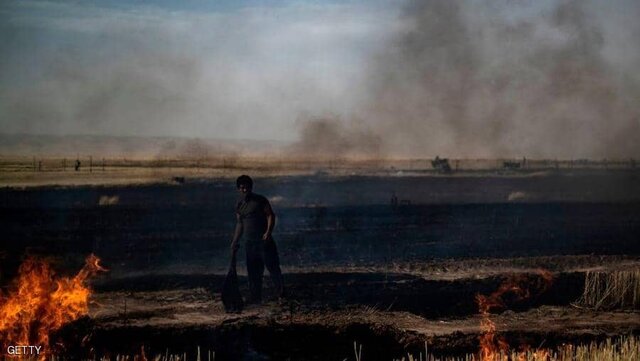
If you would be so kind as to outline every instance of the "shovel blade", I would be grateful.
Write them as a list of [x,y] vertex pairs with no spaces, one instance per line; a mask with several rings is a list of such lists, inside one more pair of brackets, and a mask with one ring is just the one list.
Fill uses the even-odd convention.
[[241,312],[243,308],[244,304],[242,297],[240,293],[238,278],[234,261],[231,266],[224,281],[223,286],[221,292],[221,298],[226,312],[232,313],[233,312]]

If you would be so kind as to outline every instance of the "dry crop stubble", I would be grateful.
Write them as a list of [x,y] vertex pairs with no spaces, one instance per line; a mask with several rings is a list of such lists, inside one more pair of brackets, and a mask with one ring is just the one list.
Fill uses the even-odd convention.
[[604,309],[640,309],[640,269],[631,269],[633,270],[610,271],[606,272],[598,271],[590,271],[585,273],[585,280],[584,293],[576,303],[579,306],[593,308],[597,310]]

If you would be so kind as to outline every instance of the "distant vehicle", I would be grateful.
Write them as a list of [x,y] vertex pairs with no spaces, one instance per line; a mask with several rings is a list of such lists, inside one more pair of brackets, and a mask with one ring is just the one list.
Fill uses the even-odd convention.
[[503,164],[503,168],[506,169],[514,170],[517,169],[521,169],[522,167],[522,163],[515,161],[504,161]]
[[435,159],[431,161],[432,167],[436,170],[441,173],[450,173],[452,169],[447,158],[440,158],[437,155]]

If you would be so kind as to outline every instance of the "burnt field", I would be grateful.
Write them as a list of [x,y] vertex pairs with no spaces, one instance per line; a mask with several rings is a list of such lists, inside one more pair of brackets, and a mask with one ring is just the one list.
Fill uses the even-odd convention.
[[[456,356],[477,352],[480,335],[486,334],[476,295],[490,295],[511,279],[529,287],[529,296],[506,295],[500,308],[489,310],[498,332],[513,347],[523,344],[553,348],[566,343],[578,344],[640,332],[640,316],[633,305],[593,308],[580,302],[589,273],[637,271],[640,261],[640,174],[633,171],[594,171],[577,173],[550,173],[521,176],[469,175],[465,176],[359,177],[299,176],[256,179],[255,192],[268,196],[278,216],[275,234],[288,292],[286,301],[276,302],[267,285],[265,304],[249,307],[241,314],[224,314],[219,292],[228,264],[229,244],[234,225],[235,186],[230,180],[188,179],[182,184],[166,183],[139,186],[49,187],[0,190],[0,223],[2,234],[0,282],[8,288],[26,254],[45,257],[60,274],[71,274],[80,268],[86,255],[95,252],[110,271],[93,279],[93,303],[88,316],[66,326],[54,336],[59,352],[80,357],[139,353],[143,346],[149,355],[179,354],[195,360],[198,347],[205,358],[215,351],[217,359],[353,359],[354,342],[363,347],[363,360],[388,360],[424,351],[425,341],[434,354]],[[242,256],[240,266],[242,293],[247,294]],[[397,206],[390,203],[394,193],[398,199]],[[553,276],[548,281],[541,268]]]

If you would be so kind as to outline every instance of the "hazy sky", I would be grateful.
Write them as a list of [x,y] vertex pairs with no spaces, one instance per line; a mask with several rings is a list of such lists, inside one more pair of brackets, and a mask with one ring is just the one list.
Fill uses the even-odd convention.
[[321,151],[399,154],[449,154],[461,156],[527,155],[540,156],[638,156],[640,131],[640,2],[631,0],[599,1],[592,0],[398,1],[359,0],[349,1],[75,1],[3,0],[0,4],[0,125],[3,133],[174,136],[299,141]]
[[294,124],[299,116],[305,114],[350,113],[364,95],[361,91],[364,64],[394,26],[396,7],[376,2],[270,1],[24,1],[3,1],[0,7],[2,23],[0,45],[1,123],[5,132],[131,134],[294,140],[297,133]]

